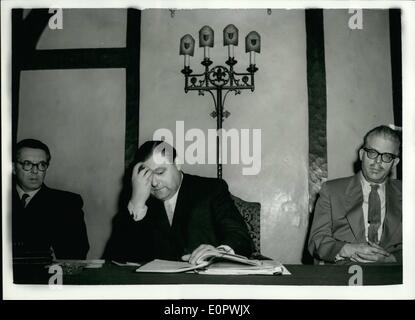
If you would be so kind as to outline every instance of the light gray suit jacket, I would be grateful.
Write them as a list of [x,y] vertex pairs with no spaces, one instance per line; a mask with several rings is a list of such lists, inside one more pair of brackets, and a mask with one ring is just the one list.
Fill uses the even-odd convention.
[[[360,179],[360,173],[350,177],[337,179],[326,182],[322,187],[319,198],[316,205],[308,245],[309,252],[316,258],[328,262],[334,262],[337,254],[346,243],[359,243],[366,242],[363,212],[362,206],[363,200],[363,194]],[[390,253],[394,254],[398,262],[402,262],[402,190],[401,181],[388,179],[385,186],[386,210],[382,234],[380,242],[380,246]]]

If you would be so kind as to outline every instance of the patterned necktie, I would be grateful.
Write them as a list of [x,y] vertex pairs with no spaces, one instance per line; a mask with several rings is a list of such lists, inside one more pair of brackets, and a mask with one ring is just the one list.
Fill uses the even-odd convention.
[[171,203],[170,203],[167,201],[165,201],[164,204],[165,208],[165,212],[166,211],[170,226],[172,225],[172,222],[174,213]]
[[381,222],[381,203],[380,198],[378,192],[379,185],[375,184],[371,184],[371,190],[369,194],[368,215],[368,221],[369,225],[368,232],[368,240],[375,243],[379,243],[378,234],[378,230],[380,226]]
[[28,197],[29,199],[29,195],[25,193],[24,193],[21,198],[21,203],[23,208],[27,207],[26,206],[26,201]]

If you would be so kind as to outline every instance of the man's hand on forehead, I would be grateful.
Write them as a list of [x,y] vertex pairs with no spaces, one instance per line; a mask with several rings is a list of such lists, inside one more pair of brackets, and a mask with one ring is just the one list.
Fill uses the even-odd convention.
[[138,165],[137,173],[139,173],[145,169],[147,168],[148,169],[144,164],[140,162],[141,163],[136,164]]
[[142,164],[138,166],[138,170],[137,173],[138,175],[142,175],[144,177],[151,178],[152,175],[156,173],[157,173],[158,170],[160,170],[160,168],[155,168],[154,170],[144,164]]
[[146,166],[141,162],[139,162],[134,166],[132,174],[132,179],[133,187],[139,185],[140,183],[142,187],[144,183],[144,182],[148,182],[144,184],[148,183],[152,175],[152,170]]
[[140,205],[144,205],[150,194],[152,172],[150,168],[146,167],[142,162],[138,162],[134,167],[131,179],[132,181],[132,199],[134,203],[139,203]]

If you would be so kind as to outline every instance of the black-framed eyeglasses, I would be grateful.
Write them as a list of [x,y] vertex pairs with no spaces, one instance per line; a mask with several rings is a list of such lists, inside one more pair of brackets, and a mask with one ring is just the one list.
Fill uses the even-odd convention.
[[391,153],[380,153],[376,150],[365,147],[363,149],[366,153],[369,159],[377,159],[379,155],[381,156],[381,160],[386,163],[389,163],[399,156],[396,155]]
[[44,161],[41,161],[37,163],[30,162],[32,161],[24,160],[26,161],[16,161],[20,164],[21,164],[23,170],[26,171],[31,171],[33,167],[36,167],[38,170],[43,172],[46,171],[49,165],[49,163]]

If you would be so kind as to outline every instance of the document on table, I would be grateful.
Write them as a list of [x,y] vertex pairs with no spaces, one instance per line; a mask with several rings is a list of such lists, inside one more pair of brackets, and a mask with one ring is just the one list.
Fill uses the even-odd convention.
[[156,259],[142,266],[135,271],[138,272],[146,272],[169,273],[174,273],[191,271],[197,269],[205,267],[208,263],[196,265],[191,264],[187,262],[177,261],[172,261],[166,260]]
[[267,260],[263,261],[256,260],[255,266],[232,262],[218,262],[212,263],[208,262],[196,265],[191,264],[187,262],[162,260],[156,259],[136,269],[136,272],[174,273],[193,271],[199,274],[222,275],[279,275],[277,274],[285,275],[289,275],[291,274],[280,262]]
[[291,275],[287,268],[277,261],[264,260],[266,261],[261,261],[260,260],[261,264],[256,266],[249,266],[226,262],[221,262],[215,263],[211,265],[207,268],[203,270],[196,270],[197,274],[216,275]]
[[113,260],[111,262],[116,265],[119,266],[125,266],[129,267],[134,266],[138,267],[142,265],[140,263],[132,262],[121,262]]

